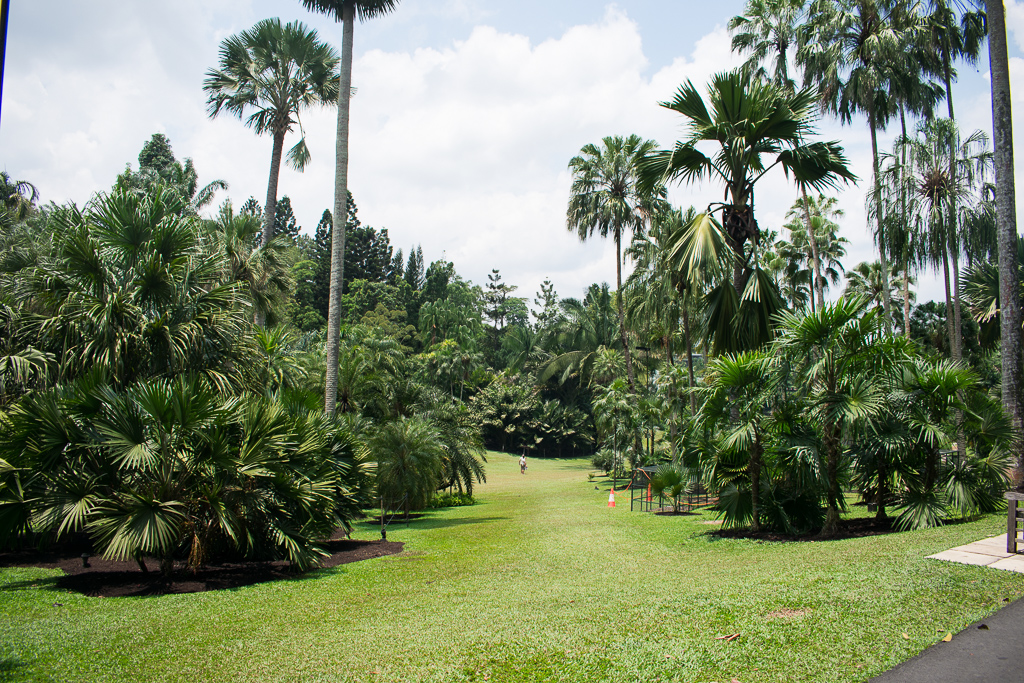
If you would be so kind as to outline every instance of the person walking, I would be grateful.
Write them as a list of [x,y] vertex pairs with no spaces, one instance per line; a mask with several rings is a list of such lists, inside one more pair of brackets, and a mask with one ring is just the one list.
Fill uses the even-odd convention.
[[525,454],[522,454],[519,462],[521,470],[521,475],[526,473],[527,466]]

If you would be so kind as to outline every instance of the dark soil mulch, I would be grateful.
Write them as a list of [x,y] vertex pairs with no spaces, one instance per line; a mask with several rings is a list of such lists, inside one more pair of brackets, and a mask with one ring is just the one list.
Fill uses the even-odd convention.
[[663,516],[694,516],[700,513],[683,510],[676,512],[671,509],[666,510],[660,510],[655,512],[656,515]]
[[835,537],[828,539],[822,539],[818,530],[794,536],[779,532],[765,531],[755,533],[747,529],[724,529],[708,532],[713,536],[723,538],[742,538],[756,540],[780,542],[807,542],[825,540],[836,540],[881,535],[899,532],[891,526],[895,518],[889,517],[881,521],[871,518],[855,518],[841,520],[839,532]]
[[[157,559],[147,558],[145,562],[149,571],[144,574],[136,562],[107,560],[97,556],[88,558],[88,567],[83,566],[82,545],[71,543],[48,551],[26,550],[0,553],[0,567],[38,567],[64,570],[65,575],[57,578],[56,587],[96,597],[142,596],[198,592],[228,589],[276,580],[299,580],[311,576],[294,571],[286,561],[265,562],[247,561],[213,563],[195,572],[188,569],[183,562],[176,562],[173,574],[166,580],[159,572]],[[319,564],[324,568],[400,553],[405,545],[400,542],[334,539],[324,544],[324,548],[330,555]]]

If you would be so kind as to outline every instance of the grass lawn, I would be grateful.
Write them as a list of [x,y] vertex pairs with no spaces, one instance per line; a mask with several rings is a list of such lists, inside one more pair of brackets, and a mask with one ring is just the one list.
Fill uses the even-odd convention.
[[[477,490],[478,505],[434,512],[421,520],[391,526],[389,540],[405,541],[406,553],[322,571],[300,579],[203,594],[138,598],[90,598],[53,589],[54,570],[0,569],[0,681],[688,681],[864,681],[1024,594],[1024,575],[926,559],[925,555],[1003,532],[1006,517],[996,516],[934,530],[831,542],[780,544],[708,537],[710,516],[664,517],[630,511],[626,497],[609,510],[605,478],[587,483],[588,461],[531,459],[528,475],[520,476],[517,456],[489,453],[488,483]],[[356,538],[377,538],[379,533],[369,524],[358,528]],[[732,642],[715,638],[740,633]]]

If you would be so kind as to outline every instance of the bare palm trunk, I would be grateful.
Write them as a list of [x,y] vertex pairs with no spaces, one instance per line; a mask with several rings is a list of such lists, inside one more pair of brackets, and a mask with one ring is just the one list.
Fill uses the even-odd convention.
[[955,351],[955,341],[953,325],[953,318],[952,299],[950,281],[950,270],[948,254],[944,247],[942,257],[942,261],[944,280],[944,285],[946,308],[946,313],[947,333],[949,337],[950,345],[950,353],[952,358]]
[[[907,339],[911,338],[910,317],[910,292],[909,288],[910,272],[909,244],[911,237],[909,233],[909,220],[904,231],[904,237],[901,241],[903,248],[903,272],[904,276],[903,289],[904,334]],[[906,152],[906,145],[904,145],[901,153],[900,180],[900,193],[901,219],[906,221],[907,212],[906,205],[906,186],[903,180],[907,165]],[[904,106],[901,102],[900,109],[900,116],[902,136],[906,141],[907,135]]]
[[876,237],[878,243],[881,269],[883,313],[890,332],[892,323],[889,274],[889,267],[886,252],[881,214],[880,199],[880,190],[879,163],[875,114],[873,107],[869,109],[869,124],[871,136],[873,172],[873,201],[875,205]]
[[695,376],[693,366],[693,351],[689,318],[688,307],[685,307],[683,311],[683,318],[684,332],[686,339],[687,361],[687,366],[689,382],[689,396],[691,417],[695,416],[697,408],[695,394],[694,396]]
[[351,81],[355,10],[353,2],[346,2],[343,9],[343,35],[340,76],[336,143],[336,169],[334,209],[326,350],[325,412],[331,415],[335,412],[337,389],[341,315],[341,302],[345,246],[345,231],[347,219],[347,193],[348,148]]
[[759,496],[760,492],[761,464],[761,454],[762,448],[759,436],[755,436],[755,441],[751,450],[749,467],[750,477],[752,513],[751,527],[751,531],[756,532],[760,532],[760,522],[759,518],[760,508],[760,503]]
[[[992,96],[994,161],[996,180],[997,230],[999,269],[1002,393],[1003,408],[1012,420],[1018,440],[1024,432],[1024,404],[1021,400],[1021,316],[1017,256],[1017,239],[1010,85],[1003,0],[986,0]],[[1017,448],[1018,456],[1013,484],[1019,487],[1024,480],[1024,452]]]
[[263,219],[262,244],[265,248],[273,237],[276,218],[276,203],[280,170],[281,166],[285,134],[285,130],[274,131],[272,154],[264,216]]
[[823,289],[819,252],[809,209],[809,202],[805,187],[801,185],[804,212],[809,242],[811,247],[814,284],[814,291],[817,295],[817,300],[818,308],[824,308]]
[[616,249],[616,280],[617,284],[616,297],[617,311],[620,334],[627,374],[627,378],[629,386],[630,392],[636,394],[636,389],[635,378],[625,325],[622,300],[621,255],[621,230],[617,227],[614,234]]
[[821,537],[830,538],[836,536],[839,530],[840,515],[839,510],[839,499],[841,494],[838,482],[839,454],[840,448],[839,427],[833,423],[826,424],[823,440],[827,457],[827,505],[825,522],[821,532]]

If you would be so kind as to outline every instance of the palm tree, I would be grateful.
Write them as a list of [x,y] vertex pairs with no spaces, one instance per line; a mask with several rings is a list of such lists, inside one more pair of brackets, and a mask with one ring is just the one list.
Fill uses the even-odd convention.
[[[768,79],[781,86],[795,91],[796,83],[789,75],[788,63],[789,47],[797,47],[798,39],[797,27],[804,12],[805,0],[749,0],[744,9],[744,15],[733,17],[728,23],[728,29],[733,32],[732,51],[749,53],[748,60],[743,67],[761,79]],[[771,74],[764,67],[764,63],[771,63]]]
[[837,207],[837,198],[820,195],[816,198],[808,196],[805,191],[785,216],[789,222],[784,226],[789,229],[793,246],[806,252],[806,259],[811,264],[813,272],[813,289],[817,296],[817,308],[824,306],[824,289],[830,285],[838,284],[843,267],[840,260],[845,254],[845,245],[849,241],[837,235],[839,227],[834,219],[841,218],[845,213]]
[[879,261],[872,262],[862,262],[846,272],[847,284],[842,296],[849,298],[864,298],[873,306],[879,307],[883,306],[883,289],[887,283],[890,288],[890,299],[902,303],[902,294],[900,290],[903,281],[895,264],[890,265],[889,278],[883,278]]
[[879,373],[864,373],[867,367],[877,368],[899,357],[900,345],[893,340],[906,344],[906,338],[884,335],[876,310],[864,312],[868,301],[863,298],[841,299],[833,304],[827,304],[817,312],[805,316],[783,313],[781,324],[782,331],[777,343],[778,354],[789,358],[793,364],[797,381],[809,403],[809,416],[819,429],[826,460],[827,504],[825,523],[822,529],[822,537],[833,537],[838,531],[839,509],[843,504],[839,478],[844,432],[854,421],[877,414],[883,408],[883,392],[873,377]]
[[656,184],[643,191],[637,183],[638,162],[656,148],[656,142],[632,135],[626,138],[611,136],[603,138],[601,147],[592,144],[584,145],[580,155],[570,160],[569,167],[574,175],[567,213],[567,228],[583,241],[597,233],[602,237],[612,236],[616,247],[616,302],[619,324],[619,331],[630,390],[636,392],[634,371],[626,331],[622,299],[621,253],[623,231],[642,232],[646,223],[659,208],[659,201],[665,196],[664,188]]
[[[1001,336],[1002,402],[1005,410],[1012,418],[1014,430],[1019,438],[1024,432],[1024,401],[1021,396],[1021,315],[1017,268],[1017,238],[1010,84],[1004,8],[1002,0],[985,0],[988,27],[992,101],[994,161],[995,168],[1000,299],[1001,303]],[[1018,486],[1024,485],[1024,453],[1018,456],[1014,483]]]
[[991,168],[992,157],[987,148],[987,136],[980,130],[965,138],[961,138],[953,121],[949,119],[933,119],[920,124],[917,138],[901,138],[897,143],[896,154],[902,153],[904,147],[909,149],[907,169],[920,201],[912,203],[920,229],[919,234],[927,241],[927,258],[934,267],[941,266],[943,270],[947,310],[947,322],[953,360],[960,361],[962,353],[960,298],[960,257],[965,240],[961,227],[967,215],[977,202]]
[[371,441],[370,448],[377,462],[378,489],[383,508],[404,510],[407,519],[410,510],[424,508],[442,480],[442,464],[446,454],[440,434],[430,423],[419,417],[409,419],[401,418],[385,424]]
[[[835,113],[845,125],[857,111],[866,114],[872,142],[873,185],[872,193],[876,222],[875,237],[879,244],[882,277],[887,280],[890,272],[881,212],[878,208],[880,185],[877,134],[897,112],[899,84],[910,63],[910,50],[919,43],[924,24],[906,12],[900,3],[890,3],[883,0],[815,0],[808,11],[809,19],[802,29],[797,59],[804,67],[804,82],[818,84],[822,108]],[[887,321],[892,321],[888,282],[882,288],[884,315]]]
[[[708,366],[709,395],[702,409],[702,420],[707,424],[724,423],[724,429],[718,447],[721,452],[747,456],[743,466],[745,482],[741,485],[736,477],[726,473],[724,468],[718,467],[714,477],[720,484],[735,485],[738,491],[745,487],[749,492],[750,527],[753,532],[761,531],[761,509],[760,498],[763,481],[764,457],[770,438],[772,415],[766,408],[776,390],[777,376],[773,369],[773,357],[764,350],[725,355],[717,358]],[[732,523],[741,523],[746,515],[727,514]]]
[[330,414],[334,414],[337,385],[337,355],[339,343],[342,311],[341,304],[343,285],[348,186],[349,127],[350,101],[352,86],[352,73],[354,22],[356,14],[363,21],[385,15],[393,11],[400,0],[301,0],[306,9],[330,16],[343,24],[343,31],[339,88],[337,92],[338,108],[336,147],[335,188],[327,335],[327,361],[325,377],[325,410]]
[[[706,297],[716,350],[737,350],[756,347],[770,336],[770,317],[775,311],[778,295],[759,263],[760,233],[754,214],[754,189],[756,182],[777,165],[798,182],[821,191],[842,181],[855,179],[837,142],[806,142],[813,133],[815,91],[807,89],[794,93],[776,85],[759,81],[740,70],[715,75],[708,89],[709,109],[690,81],[680,87],[674,99],[661,105],[688,118],[690,137],[676,143],[674,150],[661,150],[648,155],[641,164],[641,176],[645,187],[675,179],[690,183],[710,178],[725,183],[726,202],[712,204],[681,233],[677,248],[691,274],[714,267],[711,262],[731,261],[732,278],[726,276]],[[708,144],[718,147],[712,157],[705,154],[699,147]],[[721,225],[712,218],[712,206],[722,210]]]
[[22,220],[26,218],[39,197],[38,189],[32,183],[22,180],[13,180],[6,171],[0,171],[0,203],[10,216],[17,220]]
[[[268,133],[273,137],[273,144],[263,227],[263,244],[268,245],[273,235],[278,183],[285,136],[297,124],[301,130],[300,111],[316,106],[329,106],[337,99],[338,87],[336,71],[339,59],[333,48],[319,40],[317,33],[299,22],[284,24],[277,18],[260,21],[249,30],[225,39],[221,44],[219,68],[208,71],[204,84],[209,115],[214,118],[223,111],[242,119],[260,135]],[[303,170],[310,157],[304,134],[288,153],[289,164],[298,171]]]

